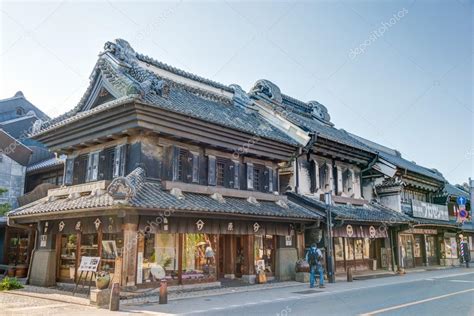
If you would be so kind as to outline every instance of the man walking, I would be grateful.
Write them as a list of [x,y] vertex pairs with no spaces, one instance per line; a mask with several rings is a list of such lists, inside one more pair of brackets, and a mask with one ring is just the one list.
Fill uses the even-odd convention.
[[470,256],[470,252],[469,245],[467,239],[465,239],[463,235],[460,235],[460,245],[461,263],[465,263],[467,269],[468,267],[469,269],[469,263],[471,259]]
[[319,274],[319,286],[320,288],[324,288],[324,280],[323,269],[321,261],[322,259],[322,255],[321,251],[317,248],[316,244],[312,243],[310,250],[307,252],[306,257],[306,263],[307,261],[310,267],[310,288],[314,288],[315,278],[315,276],[316,270]]

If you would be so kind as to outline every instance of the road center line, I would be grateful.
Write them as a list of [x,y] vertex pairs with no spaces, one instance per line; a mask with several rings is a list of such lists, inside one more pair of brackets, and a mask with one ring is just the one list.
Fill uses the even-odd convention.
[[474,283],[474,281],[466,280],[449,280],[447,281],[452,282],[467,283]]
[[51,304],[45,305],[29,306],[25,307],[9,308],[6,310],[9,312],[16,312],[32,310],[46,308],[63,307],[70,306],[70,304],[66,304],[66,303],[64,304]]
[[430,298],[422,300],[412,302],[398,305],[366,313],[362,314],[359,315],[361,316],[367,316],[374,315],[382,313],[389,311],[398,309],[423,303],[452,296],[460,294],[474,291],[474,289],[468,289],[466,290],[460,291],[443,295]]

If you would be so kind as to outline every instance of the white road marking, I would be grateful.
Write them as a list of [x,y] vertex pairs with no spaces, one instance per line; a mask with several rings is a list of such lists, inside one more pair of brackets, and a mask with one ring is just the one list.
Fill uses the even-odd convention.
[[30,306],[26,307],[10,308],[6,309],[10,312],[14,312],[23,311],[33,310],[43,308],[63,307],[67,306],[71,306],[71,304],[48,304],[48,305]]
[[474,283],[474,281],[466,280],[449,280],[447,281],[452,282],[467,283]]
[[381,309],[374,311],[362,314],[359,315],[361,316],[369,316],[378,314],[406,307],[424,303],[431,301],[440,299],[460,294],[469,292],[474,291],[474,289],[467,289],[469,290],[465,290],[447,294],[426,299],[412,302],[398,305],[386,308]]

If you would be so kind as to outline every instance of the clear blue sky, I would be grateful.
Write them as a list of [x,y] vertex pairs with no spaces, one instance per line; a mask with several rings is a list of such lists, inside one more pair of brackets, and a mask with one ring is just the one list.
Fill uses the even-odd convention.
[[92,2],[4,2],[0,4],[1,33],[0,48],[0,98],[10,97],[18,90],[22,90],[27,98],[51,116],[62,114],[76,105],[88,85],[88,77],[105,42],[119,37],[128,40],[136,50],[167,63],[226,84],[238,83],[247,91],[257,79],[266,78],[276,83],[284,93],[305,101],[316,100],[326,105],[336,126],[401,151],[403,156],[422,165],[439,169],[451,183],[461,183],[473,176],[474,149],[473,138],[473,2],[464,0],[430,1],[394,1],[244,2],[238,1],[216,2],[187,1],[177,2],[100,1]]

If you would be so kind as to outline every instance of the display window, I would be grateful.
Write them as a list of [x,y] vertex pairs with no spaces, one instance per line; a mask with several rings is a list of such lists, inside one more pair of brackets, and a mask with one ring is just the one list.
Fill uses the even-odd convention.
[[98,257],[99,255],[98,238],[98,234],[96,233],[92,233],[94,234],[82,234],[81,237],[81,241],[80,252],[81,256],[94,257]]
[[22,265],[27,264],[28,258],[28,240],[29,240],[27,232],[16,232],[14,233],[9,233],[8,254],[7,258],[8,260],[8,264],[13,265]]
[[445,251],[445,255],[447,259],[454,258],[458,258],[458,254],[456,238],[454,237],[445,237],[444,240]]
[[436,257],[436,244],[435,237],[433,236],[426,236],[426,253],[428,257]]
[[115,273],[115,261],[118,256],[120,256],[120,253],[123,248],[124,244],[123,239],[123,233],[117,234],[103,234],[101,244],[101,257],[100,270],[105,271],[111,273]]
[[267,275],[273,275],[274,271],[274,237],[271,235],[255,235],[255,247],[254,251],[255,255],[255,261],[256,271],[264,270]]
[[178,234],[169,234],[165,233],[163,234],[152,234],[145,238],[145,246],[143,255],[142,278],[142,283],[158,281],[162,279],[167,279],[172,284],[177,284],[178,280],[178,251],[179,239]]
[[345,238],[345,256],[346,260],[354,260],[354,240],[351,238]]
[[335,258],[336,261],[344,261],[344,252],[343,237],[337,237],[335,238],[334,239]]
[[183,266],[182,279],[184,283],[207,282],[212,282],[217,280],[216,256],[217,250],[217,235],[200,233],[195,234],[185,234],[184,237]]
[[60,252],[58,278],[64,281],[74,281],[75,277],[76,270],[77,250],[77,234],[66,234],[60,236]]
[[358,260],[362,260],[363,258],[363,239],[355,239],[354,242],[354,249],[355,259]]
[[370,246],[371,240],[368,238],[364,238],[363,251],[363,255],[364,259],[369,259],[370,257]]

